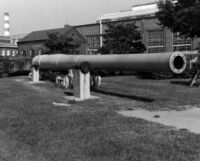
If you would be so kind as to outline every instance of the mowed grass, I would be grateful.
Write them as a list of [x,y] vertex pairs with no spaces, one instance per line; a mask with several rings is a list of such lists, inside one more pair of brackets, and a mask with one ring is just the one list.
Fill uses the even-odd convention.
[[[132,76],[112,77],[103,78],[102,86],[97,90],[92,92],[92,94],[101,98],[77,103],[69,101],[65,98],[64,90],[56,88],[51,82],[36,84],[29,84],[26,77],[1,78],[0,83],[0,160],[3,161],[200,161],[200,135],[194,134],[186,130],[178,130],[174,128],[136,118],[129,118],[117,114],[117,110],[130,110],[138,108],[142,108],[150,110],[164,110],[168,109],[181,110],[190,105],[198,106],[200,98],[200,88],[189,88],[184,84],[189,80],[142,80]],[[71,104],[71,107],[55,107],[52,102]]]

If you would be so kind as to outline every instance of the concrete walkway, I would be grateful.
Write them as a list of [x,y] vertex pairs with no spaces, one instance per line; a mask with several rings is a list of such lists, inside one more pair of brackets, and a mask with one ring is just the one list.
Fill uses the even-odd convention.
[[194,107],[196,108],[192,108],[181,111],[173,111],[175,110],[168,111],[149,111],[142,109],[130,111],[119,111],[119,114],[121,114],[125,116],[132,117],[141,118],[146,120],[160,123],[166,125],[175,127],[179,129],[187,129],[192,132],[200,134],[200,108]]

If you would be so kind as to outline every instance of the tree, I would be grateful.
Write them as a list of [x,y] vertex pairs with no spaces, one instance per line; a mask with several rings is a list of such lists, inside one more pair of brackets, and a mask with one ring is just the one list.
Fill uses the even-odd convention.
[[46,34],[48,35],[48,38],[44,44],[47,48],[48,48],[47,53],[51,54],[50,53],[54,54],[52,53],[60,52],[65,54],[69,54],[78,53],[77,47],[78,49],[80,46],[80,44],[76,44],[73,39],[74,38],[63,36],[65,35],[60,35],[59,33],[51,32]]
[[99,49],[99,52],[102,54],[120,54],[137,53],[141,53],[145,51],[146,49],[144,45],[142,44],[141,40],[141,36],[139,31],[137,31],[137,27],[138,28],[134,23],[123,24],[123,23],[118,24],[110,23],[106,26],[108,26],[108,28],[103,36],[104,40],[103,46]]
[[158,3],[158,7],[159,11],[156,14],[156,15],[159,20],[161,25],[170,29],[174,32],[180,32],[178,33],[182,36],[193,38],[196,37],[200,37],[200,0],[180,0],[176,1],[168,0],[160,0]]

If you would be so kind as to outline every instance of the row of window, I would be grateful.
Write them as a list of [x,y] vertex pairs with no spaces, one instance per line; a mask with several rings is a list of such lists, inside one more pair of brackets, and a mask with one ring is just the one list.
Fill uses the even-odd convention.
[[4,49],[2,50],[1,50],[0,54],[2,54],[0,55],[4,57],[5,56],[15,56],[19,53],[18,52],[17,50],[8,50]]
[[[154,31],[148,31],[148,36],[147,47],[148,53],[154,53],[165,52],[165,35],[164,30],[156,30]],[[191,39],[182,37],[177,33],[173,33],[173,51],[191,51],[192,47],[192,43]]]
[[[16,56],[18,54],[18,50],[13,50],[7,49],[9,50],[4,49],[2,50],[0,50],[0,56],[4,56],[2,57],[7,56]],[[24,56],[28,56],[33,57],[37,54],[35,52],[32,48],[29,52],[29,54],[27,54],[25,50],[21,50],[20,53],[20,55]],[[38,55],[40,55],[44,52],[43,51],[41,48],[38,52]]]
[[4,43],[9,44],[10,42],[9,38],[8,40],[6,39],[7,40],[3,39],[0,39],[0,43],[6,44]]
[[37,55],[40,55],[44,52],[42,51],[44,50],[40,49],[37,54],[32,48],[29,52],[30,53],[26,53],[26,51],[25,50],[21,50],[20,53],[22,56],[28,56],[33,57]]
[[[164,30],[151,30],[153,31],[148,31],[147,45],[147,49],[148,53],[156,53],[165,52],[165,34]],[[179,33],[173,33],[173,51],[191,51],[192,47],[192,43],[191,39],[182,37],[177,34]],[[88,50],[92,50],[97,49],[100,47],[100,36],[88,36],[87,38]]]
[[191,51],[192,49],[192,43],[191,39],[182,37],[177,34],[179,33],[174,33],[173,36],[173,51]]
[[[148,53],[156,53],[165,52],[165,35],[164,30],[156,30],[152,31],[148,31],[147,46]],[[191,39],[186,39],[182,37],[179,36],[178,33],[174,33],[173,36],[173,51],[191,51],[192,47],[191,43]],[[97,36],[88,36],[87,38],[88,50],[92,52],[100,47],[100,36],[96,35]],[[36,55],[40,55],[44,52],[42,51],[44,50],[40,49],[37,54],[32,48],[27,54],[25,50],[21,50],[20,53],[23,56],[28,56],[33,57]],[[1,52],[1,56],[14,56],[19,53],[15,50],[2,50]]]
[[96,35],[98,36],[89,36],[85,39],[87,39],[88,49],[98,49],[100,46],[100,36]]
[[164,52],[164,31],[160,30],[161,31],[157,30],[159,31],[148,31],[148,38],[147,47],[148,53],[155,53]]

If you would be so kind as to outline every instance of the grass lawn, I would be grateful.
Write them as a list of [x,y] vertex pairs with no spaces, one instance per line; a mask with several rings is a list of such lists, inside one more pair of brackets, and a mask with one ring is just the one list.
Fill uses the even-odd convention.
[[[200,95],[200,88],[190,88],[185,85],[186,80],[142,80],[132,76],[112,77],[103,78],[102,86],[97,90],[91,93],[101,98],[77,103],[71,102],[64,98],[65,95],[64,90],[56,88],[52,83],[48,82],[35,85],[27,83],[27,77],[19,77],[1,78],[0,83],[0,161],[200,161],[200,135],[194,134],[186,130],[176,130],[175,128],[164,126],[160,124],[149,122],[141,119],[125,117],[117,114],[117,110],[130,110],[140,108],[151,110],[164,110],[169,109],[181,110],[190,105],[199,105]],[[70,103],[71,107],[56,107],[51,102],[64,103]]]

